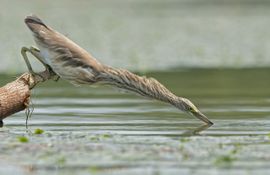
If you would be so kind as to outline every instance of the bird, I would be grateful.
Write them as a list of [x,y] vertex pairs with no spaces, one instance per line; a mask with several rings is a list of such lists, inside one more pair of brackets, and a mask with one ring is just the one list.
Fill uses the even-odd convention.
[[30,30],[32,34],[37,47],[22,47],[21,52],[30,73],[36,75],[32,68],[26,53],[29,52],[43,64],[47,70],[53,71],[59,77],[75,85],[81,85],[85,84],[87,85],[98,84],[109,85],[138,95],[170,104],[175,107],[194,116],[208,125],[214,125],[189,99],[183,97],[177,96],[174,94],[158,81],[154,78],[137,75],[125,69],[115,68],[101,63],[88,52],[67,37],[47,25],[36,15],[30,15],[25,17],[24,22]]

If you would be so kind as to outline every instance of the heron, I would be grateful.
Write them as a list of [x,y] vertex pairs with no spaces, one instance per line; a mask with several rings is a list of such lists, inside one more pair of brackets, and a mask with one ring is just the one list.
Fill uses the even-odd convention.
[[58,32],[44,23],[40,18],[35,15],[28,15],[24,21],[30,30],[32,34],[37,47],[22,47],[21,53],[26,63],[29,73],[34,75],[38,75],[38,73],[34,72],[27,56],[27,52],[30,53],[40,61],[45,66],[46,70],[52,71],[59,77],[75,85],[91,85],[96,83],[113,86],[123,90],[137,94],[141,96],[160,101],[170,104],[177,108],[194,116],[209,125],[214,124],[188,99],[183,97],[177,96],[174,94],[158,81],[154,78],[137,75],[125,69],[114,68],[110,66],[102,64],[88,52],[67,37]]

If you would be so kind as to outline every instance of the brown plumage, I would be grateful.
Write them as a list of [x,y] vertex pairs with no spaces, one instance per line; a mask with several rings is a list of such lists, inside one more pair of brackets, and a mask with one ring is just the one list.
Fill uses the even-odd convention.
[[[75,43],[63,35],[59,33],[43,23],[38,17],[32,15],[25,18],[25,22],[26,24],[32,32],[37,45],[40,50],[38,53],[34,52],[34,56],[38,55],[38,58],[44,65],[52,70],[63,79],[67,80],[74,84],[89,84],[100,83],[113,86],[150,98],[158,100],[171,104],[176,107],[191,114],[208,124],[214,124],[204,115],[186,98],[178,97],[171,92],[164,86],[156,80],[152,78],[141,77],[130,72],[124,69],[118,69],[107,66],[100,63],[90,54]],[[30,51],[32,53],[31,48]]]

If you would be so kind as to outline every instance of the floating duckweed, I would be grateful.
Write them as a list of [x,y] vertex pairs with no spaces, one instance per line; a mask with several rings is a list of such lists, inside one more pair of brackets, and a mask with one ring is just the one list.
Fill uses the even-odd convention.
[[64,156],[62,156],[58,158],[56,163],[60,166],[65,164],[67,160],[66,159]]
[[236,158],[231,157],[233,156],[226,155],[222,155],[224,156],[217,157],[217,158],[214,163],[214,164],[220,166],[230,166],[235,159]]
[[19,142],[24,143],[30,142],[29,141],[29,139],[27,137],[23,136],[20,136],[17,138]]
[[92,141],[99,141],[100,140],[98,136],[91,136],[90,139]]
[[100,136],[102,136],[102,138],[111,138],[113,136],[109,134],[104,134]]
[[184,137],[180,139],[180,142],[185,143],[185,142],[189,142],[191,140],[188,138]]
[[37,135],[45,133],[44,132],[44,130],[37,128],[34,132],[34,134],[38,134]]

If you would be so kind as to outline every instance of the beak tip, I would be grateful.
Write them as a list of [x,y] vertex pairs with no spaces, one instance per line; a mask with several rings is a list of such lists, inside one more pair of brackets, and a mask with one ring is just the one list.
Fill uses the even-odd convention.
[[204,122],[208,125],[213,125],[214,123],[209,120],[205,115],[200,112],[193,115],[197,116],[196,117]]

